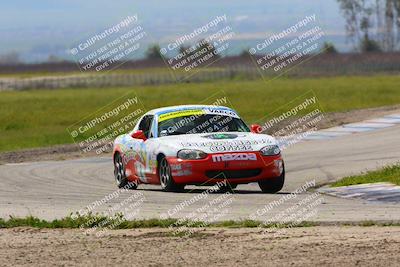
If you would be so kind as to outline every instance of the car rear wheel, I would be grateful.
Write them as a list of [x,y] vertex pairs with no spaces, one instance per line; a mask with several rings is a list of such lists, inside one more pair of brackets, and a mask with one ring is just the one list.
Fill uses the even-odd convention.
[[136,189],[137,188],[137,184],[132,182],[129,182],[126,176],[125,167],[122,157],[120,154],[121,153],[116,153],[116,155],[114,157],[114,174],[115,178],[118,188]]
[[161,186],[164,191],[171,192],[181,192],[185,189],[184,188],[185,185],[181,184],[176,184],[171,174],[171,169],[169,164],[166,158],[162,157],[159,162],[158,166],[158,170],[160,182]]
[[283,187],[285,180],[285,170],[283,170],[282,174],[279,176],[274,178],[268,179],[261,181],[258,182],[259,186],[263,193],[276,193],[280,191]]

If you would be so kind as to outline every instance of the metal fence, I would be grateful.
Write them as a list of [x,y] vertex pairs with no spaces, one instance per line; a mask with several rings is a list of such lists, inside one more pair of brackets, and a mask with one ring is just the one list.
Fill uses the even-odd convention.
[[177,72],[162,71],[150,68],[146,71],[129,73],[129,70],[105,74],[88,73],[84,73],[77,75],[68,75],[36,76],[28,78],[0,78],[0,91],[9,90],[55,89],[64,88],[100,88],[127,87],[145,85],[156,85],[173,83],[178,82],[202,82],[222,80],[250,80],[259,79],[263,76],[266,78],[272,78],[280,75],[284,75],[290,77],[306,77],[323,76],[346,75],[365,75],[380,73],[400,73],[400,60],[373,60],[363,62],[342,58],[341,61],[331,60],[315,60],[289,68],[280,72],[274,72],[273,70],[263,71],[251,65],[233,65],[228,67],[208,68],[203,68],[198,71],[188,72],[181,71]]
[[156,85],[180,82],[202,82],[236,78],[251,79],[256,79],[261,77],[256,68],[230,68],[228,69],[221,69],[203,70],[193,73],[185,73],[181,72],[177,73],[168,72],[168,71],[152,73],[151,69],[146,73],[137,73],[131,74],[127,73],[97,74],[66,75],[54,76],[47,76],[27,78],[0,78],[0,90],[20,90],[43,89],[76,88],[95,88],[118,87],[122,87],[142,85]]

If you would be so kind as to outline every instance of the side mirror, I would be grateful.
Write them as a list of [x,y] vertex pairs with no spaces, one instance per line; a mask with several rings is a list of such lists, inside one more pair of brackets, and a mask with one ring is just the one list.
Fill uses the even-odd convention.
[[253,124],[252,126],[251,124],[251,132],[256,133],[260,133],[262,132],[262,128],[261,126],[257,124]]
[[147,139],[143,131],[142,130],[138,130],[134,132],[131,135],[132,138],[137,139],[142,139],[144,141]]

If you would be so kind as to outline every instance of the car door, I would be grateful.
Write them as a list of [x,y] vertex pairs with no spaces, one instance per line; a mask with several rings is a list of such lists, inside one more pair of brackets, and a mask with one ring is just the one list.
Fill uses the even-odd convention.
[[154,117],[153,115],[145,115],[139,123],[137,130],[142,130],[146,138],[146,140],[139,139],[139,146],[137,147],[138,159],[135,163],[135,171],[139,178],[142,182],[146,183],[150,182],[149,179],[150,178],[148,174],[151,172],[152,160],[152,155],[151,150],[149,145],[149,141],[152,137],[151,130]]
[[157,139],[157,132],[156,134],[157,126],[157,122],[156,117],[153,117],[152,120],[148,134],[146,135],[147,139],[144,143],[143,147],[146,158],[145,170],[147,179],[149,183],[158,183],[159,180],[157,174],[157,153],[158,155],[160,145]]

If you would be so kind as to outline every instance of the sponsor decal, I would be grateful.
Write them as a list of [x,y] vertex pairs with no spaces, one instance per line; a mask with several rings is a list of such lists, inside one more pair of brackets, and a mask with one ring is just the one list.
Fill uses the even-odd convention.
[[237,146],[241,145],[243,146],[247,146],[251,148],[251,145],[255,145],[272,144],[273,142],[272,140],[266,139],[262,139],[258,140],[239,140],[219,141],[198,142],[182,142],[180,143],[182,147],[211,147],[224,146],[228,146],[232,145]]
[[181,176],[187,176],[192,175],[192,171],[190,170],[178,170],[180,171],[175,171],[171,173],[173,177],[174,176],[176,177]]
[[215,139],[234,139],[238,137],[238,135],[234,134],[217,133],[213,134],[211,134],[203,137],[206,137],[204,138]]
[[233,154],[228,154],[212,155],[212,158],[213,162],[217,162],[234,161],[256,161],[257,159],[257,158],[256,154],[252,153],[237,153]]
[[229,145],[224,145],[212,146],[211,145],[210,150],[214,152],[233,151],[251,151],[253,150],[251,145],[231,145],[227,144]]
[[210,108],[206,110],[209,111],[206,113],[211,114],[216,114],[221,115],[234,117],[239,118],[238,114],[235,112],[231,110],[227,109]]
[[172,112],[168,112],[164,114],[159,115],[159,122],[160,122],[171,119],[181,117],[194,116],[198,116],[206,114],[217,115],[239,118],[238,114],[232,110],[227,109],[211,108],[202,109],[196,108],[193,108],[189,109],[185,109],[177,110]]
[[171,119],[181,117],[192,116],[197,115],[201,115],[205,114],[205,111],[200,109],[191,109],[187,110],[180,110],[163,114],[159,115],[159,122],[160,122]]
[[192,175],[192,165],[188,163],[185,163],[181,164],[171,164],[171,172],[172,176],[183,176]]

